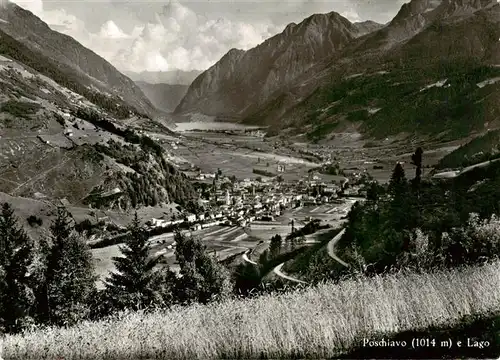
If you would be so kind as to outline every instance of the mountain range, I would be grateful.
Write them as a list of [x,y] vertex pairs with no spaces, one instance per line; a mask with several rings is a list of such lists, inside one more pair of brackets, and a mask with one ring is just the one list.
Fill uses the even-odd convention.
[[355,39],[368,31],[377,29],[380,25],[363,23],[357,26],[335,12],[327,14],[320,14],[311,16],[299,24],[292,23],[288,25],[282,33],[272,37],[256,47],[247,51],[232,49],[213,66],[195,79],[191,85],[186,95],[177,108],[176,113],[199,111],[207,115],[218,116],[222,115],[237,116],[255,111],[259,106],[265,103],[274,92],[285,87],[319,61],[333,55]]
[[189,86],[194,80],[198,76],[203,72],[196,70],[189,71],[175,70],[169,71],[151,71],[135,72],[125,71],[124,74],[134,81],[156,108],[164,112],[172,113],[185,95]]
[[[101,97],[105,94],[108,98],[113,97],[113,102],[126,104],[132,107],[135,111],[151,116],[156,112],[155,108],[135,83],[94,52],[86,48],[69,36],[60,33],[50,29],[48,25],[30,12],[10,2],[6,2],[0,12],[0,33],[2,37],[8,36],[16,40],[29,50],[39,54],[50,61],[51,65],[61,70],[72,84],[73,90],[80,89],[76,92],[85,92],[86,96]],[[32,64],[43,63],[42,59],[31,59]],[[45,71],[39,65],[41,73]]]
[[[232,49],[213,66],[197,77],[176,109],[175,114],[200,113],[217,117],[221,120],[270,126],[271,135],[281,133],[287,129],[297,134],[306,134],[311,140],[346,127],[353,127],[368,136],[382,136],[403,132],[459,137],[500,123],[498,116],[500,103],[497,81],[481,88],[476,85],[500,76],[500,4],[495,0],[413,0],[403,6],[391,22],[385,25],[373,23],[352,23],[337,13],[313,15],[299,24],[291,24],[280,34],[247,51]],[[429,86],[440,81],[445,81],[443,85]]]
[[124,209],[173,202],[181,204],[196,196],[191,183],[169,160],[159,144],[143,131],[171,132],[153,119],[159,112],[138,86],[101,57],[69,37],[55,32],[33,14],[12,3],[6,3],[0,12],[0,202],[9,199],[17,210],[21,203],[25,214],[38,205],[60,201],[66,206],[87,209],[90,205],[95,209]]
[[170,71],[150,71],[136,72],[124,71],[123,73],[127,76],[134,81],[139,82],[143,82],[153,84],[183,85],[188,86],[192,83],[197,76],[199,75],[204,71],[198,70],[185,71],[179,70],[172,70]]
[[171,113],[175,109],[187,92],[189,86],[180,84],[156,83],[150,83],[142,81],[134,81],[141,89],[156,108],[167,113]]
[[196,113],[216,117],[220,120],[268,126],[268,135],[299,136],[308,141],[321,141],[347,129],[358,132],[369,138],[378,139],[393,134],[416,134],[432,139],[456,139],[500,127],[500,4],[495,0],[414,0],[404,5],[392,21],[385,25],[372,22],[353,23],[335,12],[313,15],[298,24],[289,24],[283,32],[246,51],[232,49],[213,66],[200,74],[194,72],[186,78],[181,71],[168,75],[174,84],[154,84],[131,80],[105,60],[70,37],[52,30],[36,16],[12,3],[6,3],[0,12],[0,189],[9,196],[45,199],[65,199],[75,205],[102,208],[126,208],[172,201],[183,203],[195,197],[191,184],[168,160],[156,141],[139,133],[135,129],[169,132],[155,117],[175,108],[174,115]]

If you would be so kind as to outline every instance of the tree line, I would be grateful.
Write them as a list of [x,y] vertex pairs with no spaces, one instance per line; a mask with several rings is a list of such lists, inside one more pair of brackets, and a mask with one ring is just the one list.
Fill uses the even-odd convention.
[[[123,209],[135,208],[139,206],[155,206],[163,202],[169,203],[174,202],[186,207],[192,200],[197,199],[197,193],[186,175],[179,171],[171,164],[166,161],[162,151],[157,151],[147,146],[138,150],[132,145],[128,144],[124,146],[113,140],[109,140],[106,145],[97,144],[93,145],[97,152],[110,156],[120,163],[132,168],[136,172],[117,172],[107,177],[103,184],[93,189],[92,193],[98,196],[88,196],[84,201],[97,208],[119,206]],[[118,200],[113,197],[103,198],[98,195],[106,189],[110,189],[118,186],[123,191]]]
[[352,268],[371,274],[406,268],[426,269],[459,266],[465,264],[475,264],[500,255],[500,243],[496,236],[490,236],[488,230],[498,226],[497,219],[492,216],[500,211],[500,193],[498,185],[500,178],[499,164],[491,164],[488,168],[475,170],[454,179],[438,181],[422,179],[422,149],[418,148],[412,156],[412,163],[415,167],[415,177],[408,180],[401,162],[395,165],[389,184],[385,187],[374,182],[370,184],[367,193],[367,200],[364,204],[356,203],[348,215],[347,231],[337,244],[337,251],[342,259],[357,265]]
[[30,238],[19,223],[10,204],[4,203],[1,208],[0,219],[0,330],[5,333],[15,333],[38,326],[70,326],[84,320],[97,320],[127,310],[147,310],[190,304],[194,302],[205,303],[225,298],[233,292],[233,282],[228,270],[206,251],[205,246],[196,238],[176,232],[174,239],[177,244],[175,254],[181,270],[178,275],[168,267],[162,256],[151,255],[148,235],[140,225],[137,213],[129,227],[129,234],[120,248],[121,256],[113,259],[117,271],[111,272],[104,282],[104,289],[97,289],[92,255],[85,238],[76,231],[74,221],[65,208],[58,208],[57,216],[50,226],[50,236],[35,241]]

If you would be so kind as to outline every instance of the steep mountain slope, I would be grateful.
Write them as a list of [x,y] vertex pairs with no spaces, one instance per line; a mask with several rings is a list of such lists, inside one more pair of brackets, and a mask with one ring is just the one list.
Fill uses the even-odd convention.
[[358,48],[370,49],[387,50],[396,44],[407,40],[417,34],[428,26],[436,21],[454,18],[454,21],[459,21],[461,18],[469,16],[475,12],[495,4],[496,0],[412,0],[402,6],[399,12],[389,24],[381,30],[371,34],[362,41],[358,43]]
[[136,81],[136,83],[141,89],[155,107],[166,112],[172,112],[180,102],[186,93],[188,89],[188,85],[174,85],[158,83],[159,84],[153,84],[146,82],[140,81]]
[[[155,113],[155,108],[134,82],[119,72],[105,60],[70,37],[50,29],[48,25],[30,12],[10,2],[5,2],[2,7],[0,13],[0,30],[20,42],[33,52],[43,55],[47,58],[63,72],[67,74],[75,83],[73,89],[82,95],[95,98],[107,96],[113,96],[115,103],[123,102],[139,112],[150,116]],[[77,84],[81,88],[86,90],[76,89]],[[35,56],[31,62],[37,61]]]
[[[85,206],[90,204],[95,208],[128,208],[174,201],[181,204],[195,197],[195,193],[188,179],[167,162],[168,155],[157,142],[123,125],[125,120],[117,120],[102,107],[69,88],[81,84],[65,76],[69,74],[41,54],[35,54],[25,46],[6,34],[0,33],[0,191],[11,196],[53,201],[65,199],[73,206]],[[129,119],[142,128],[156,126],[152,120],[137,118]],[[124,106],[108,98],[106,108],[119,109]]]
[[266,102],[271,94],[280,89],[284,88],[300,75],[317,63],[342,49],[356,38],[368,31],[371,25],[357,26],[335,12],[327,14],[318,14],[311,16],[299,24],[289,24],[282,33],[271,38],[254,48],[247,51],[232,49],[217,63],[194,80],[185,96],[175,111],[176,114],[192,112],[200,112],[207,115],[218,116],[228,116],[237,118],[254,111],[262,104]]
[[436,135],[452,138],[462,137],[472,131],[480,131],[486,126],[499,126],[500,100],[496,78],[500,75],[500,4],[495,0],[488,1],[468,0],[415,0],[404,6],[392,22],[383,28],[356,40],[328,60],[316,66],[303,76],[299,77],[286,91],[277,92],[257,111],[245,118],[245,122],[272,125],[274,132],[287,127],[295,128],[297,132],[307,133],[310,140],[323,138],[330,132],[354,127],[369,136],[382,137],[403,132]]

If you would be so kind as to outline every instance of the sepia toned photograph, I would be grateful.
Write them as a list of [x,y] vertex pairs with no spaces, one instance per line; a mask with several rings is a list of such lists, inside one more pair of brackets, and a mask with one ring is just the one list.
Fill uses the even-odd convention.
[[500,0],[0,0],[0,360],[397,359],[500,359]]

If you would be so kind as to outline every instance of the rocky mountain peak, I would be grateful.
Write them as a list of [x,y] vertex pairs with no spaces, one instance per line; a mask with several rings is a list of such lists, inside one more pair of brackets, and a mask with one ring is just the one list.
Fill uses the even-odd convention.
[[[175,113],[185,113],[197,111],[210,115],[219,115],[223,116],[228,112],[235,114],[242,115],[264,101],[274,92],[287,84],[319,62],[340,50],[360,35],[360,29],[346,18],[335,12],[324,14],[314,14],[307,18],[299,24],[291,23],[280,33],[268,39],[259,45],[247,51],[232,49],[227,53],[213,66],[199,76],[191,85],[185,97],[176,109]],[[248,97],[242,97],[240,93],[246,93]]]
[[428,26],[436,21],[467,16],[469,16],[480,10],[490,7],[497,4],[497,0],[413,0],[402,5],[400,10],[393,20],[389,23],[386,33],[387,44],[390,48],[394,43],[404,41],[419,33]]
[[407,21],[412,18],[424,18],[429,21],[438,18],[447,18],[455,16],[460,16],[470,14],[482,9],[498,4],[498,0],[413,0],[403,5],[391,24],[395,24]]
[[235,48],[231,48],[224,56],[225,57],[231,58],[236,57],[238,57],[244,54],[245,52],[246,51],[239,49]]

